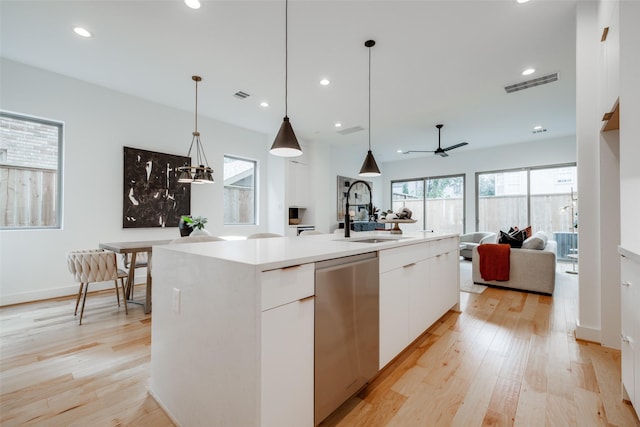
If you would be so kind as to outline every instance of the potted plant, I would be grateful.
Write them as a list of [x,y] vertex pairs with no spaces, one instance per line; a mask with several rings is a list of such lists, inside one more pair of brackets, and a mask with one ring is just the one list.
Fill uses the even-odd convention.
[[[179,227],[180,231],[182,237],[187,236],[193,234],[209,234],[204,228],[208,220],[204,217],[199,216],[195,217],[188,215],[182,215],[180,221]],[[198,231],[194,233],[197,229]]]

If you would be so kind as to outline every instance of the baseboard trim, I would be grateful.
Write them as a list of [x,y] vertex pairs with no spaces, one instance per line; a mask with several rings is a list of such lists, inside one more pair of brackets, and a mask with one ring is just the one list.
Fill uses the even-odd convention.
[[[0,307],[57,298],[63,297],[76,296],[79,288],[79,283],[71,285],[57,288],[55,288],[33,291],[29,291],[15,294],[5,295],[0,295]],[[108,281],[106,282],[95,282],[90,284],[89,291],[92,292],[110,289],[114,289],[114,285],[113,281]],[[137,274],[135,280],[136,285],[146,282],[146,273],[143,277]]]
[[[8,295],[2,295],[0,298],[0,306],[4,307],[5,306],[44,300],[56,298],[73,296],[77,295],[79,288],[79,284],[75,285],[36,291],[32,291]],[[89,288],[90,292],[115,288],[113,282],[102,282],[98,283],[91,283]]]
[[601,344],[601,330],[599,329],[592,328],[581,326],[579,320],[576,320],[576,326],[575,335],[576,339],[596,343]]

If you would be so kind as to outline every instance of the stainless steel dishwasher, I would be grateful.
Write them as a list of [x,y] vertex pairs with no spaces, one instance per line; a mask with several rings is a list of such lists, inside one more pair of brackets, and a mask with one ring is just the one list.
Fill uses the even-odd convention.
[[374,377],[378,371],[379,357],[379,273],[377,252],[340,258],[316,263],[315,280],[316,293],[315,302],[315,425],[317,425],[350,397],[356,393]]

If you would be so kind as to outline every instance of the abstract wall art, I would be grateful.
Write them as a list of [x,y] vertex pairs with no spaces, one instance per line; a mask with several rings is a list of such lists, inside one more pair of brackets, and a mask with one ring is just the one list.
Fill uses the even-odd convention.
[[185,164],[192,164],[189,157],[168,154],[128,147],[124,147],[124,177],[123,200],[123,228],[178,227],[180,216],[190,214],[190,199],[191,189],[189,184],[179,184],[177,168]]

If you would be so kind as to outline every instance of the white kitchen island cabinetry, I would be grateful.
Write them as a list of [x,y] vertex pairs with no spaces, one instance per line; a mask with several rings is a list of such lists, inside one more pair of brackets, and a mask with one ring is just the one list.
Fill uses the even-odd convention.
[[[425,268],[435,255],[431,243],[449,239],[457,247],[458,235],[438,235],[431,233],[408,233],[399,240],[375,239],[375,243],[363,243],[333,235],[310,236],[304,239],[291,237],[159,246],[154,248],[153,314],[151,348],[151,394],[178,426],[314,427],[314,354],[315,262],[378,251],[381,265],[385,259],[398,263],[405,252],[386,252],[406,247],[423,259]],[[404,294],[389,286],[390,296],[400,298],[404,316],[408,314],[408,285]],[[397,355],[408,343],[408,318],[402,321],[405,337],[394,351]],[[387,233],[370,232],[365,234],[389,237]],[[458,283],[454,283],[454,292],[458,291]],[[444,313],[431,315],[438,318]],[[448,306],[455,306],[457,299]]]
[[262,273],[262,287],[263,293],[261,323],[262,353],[261,362],[261,426],[313,426],[314,394],[314,273],[313,263],[289,268],[273,270]]
[[456,308],[459,301],[459,271],[457,251],[459,246],[457,238],[447,238],[380,251],[380,354],[379,358],[380,368],[385,366],[414,340],[427,330],[430,326],[451,308]]

